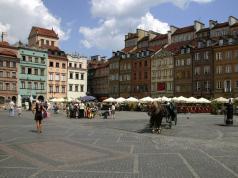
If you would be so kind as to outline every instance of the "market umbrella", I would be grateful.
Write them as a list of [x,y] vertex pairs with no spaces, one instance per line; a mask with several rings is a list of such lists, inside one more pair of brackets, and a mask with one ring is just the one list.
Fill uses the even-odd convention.
[[201,98],[196,101],[199,103],[210,103],[212,102],[204,98]]
[[211,101],[214,101],[222,103],[227,103],[228,101],[229,100],[223,97],[218,97],[220,98],[217,98]]
[[85,97],[80,97],[80,100],[87,101],[93,101],[97,99],[93,96],[83,96]]
[[117,101],[113,98],[112,97],[108,98],[102,101],[104,102],[113,103],[111,102],[115,102]]
[[116,99],[117,104],[118,103],[122,103],[125,102],[126,99],[122,97],[120,97]]
[[125,100],[128,102],[138,102],[138,99],[137,99],[133,97],[130,97]]
[[139,100],[139,101],[143,103],[153,102],[155,100],[153,98],[149,97],[145,97]]

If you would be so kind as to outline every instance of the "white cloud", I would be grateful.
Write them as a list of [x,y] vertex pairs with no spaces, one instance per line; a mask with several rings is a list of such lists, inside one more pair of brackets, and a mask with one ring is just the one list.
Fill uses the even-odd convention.
[[145,16],[141,18],[141,22],[138,26],[138,28],[146,30],[150,30],[161,33],[166,34],[169,29],[169,24],[167,23],[162,22],[157,19],[154,18],[152,14],[148,12]]
[[46,28],[54,28],[54,29],[58,34],[61,39],[65,40],[69,38],[70,30],[69,28],[66,33],[62,29],[60,25],[61,21],[61,19],[54,17],[43,3],[42,0],[7,0],[0,0],[0,32],[5,31],[7,31],[8,35],[8,40],[12,43],[17,42],[15,41],[20,40],[26,42],[27,42],[27,38],[31,29],[32,26],[38,26]]
[[168,24],[157,19],[150,13],[150,9],[163,3],[171,3],[181,8],[186,8],[191,2],[202,3],[209,3],[215,0],[135,0],[91,0],[91,12],[93,16],[99,18],[98,27],[92,27],[94,28],[86,27],[80,27],[79,31],[85,38],[80,42],[87,48],[96,47],[100,49],[108,49],[117,50],[123,48],[124,44],[124,35],[129,32],[133,32],[137,28],[141,28],[147,30],[151,30],[162,33],[166,33],[169,28]]

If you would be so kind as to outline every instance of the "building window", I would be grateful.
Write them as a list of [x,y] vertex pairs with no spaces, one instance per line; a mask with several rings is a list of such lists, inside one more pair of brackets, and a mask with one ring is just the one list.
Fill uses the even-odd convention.
[[10,83],[7,83],[5,84],[6,88],[5,86],[6,90],[6,91],[10,91]]
[[199,91],[200,89],[200,82],[196,82],[196,91]]
[[42,56],[41,60],[41,64],[45,64],[45,60]]
[[53,93],[53,85],[49,85],[49,89],[50,93]]
[[26,56],[22,56],[22,61],[26,61]]
[[32,89],[32,83],[30,82],[28,82],[28,89]]
[[69,67],[72,67],[72,63],[69,63]]
[[186,65],[191,65],[191,58],[188,58],[186,61]]
[[147,67],[147,61],[144,61],[144,66]]
[[84,92],[84,85],[80,85],[80,92]]
[[51,41],[51,46],[54,46],[54,41]]
[[204,74],[210,74],[210,66],[204,66]]
[[200,60],[200,54],[199,53],[195,53],[195,60]]
[[231,80],[225,80],[224,83],[224,91],[227,92],[231,92],[231,88],[232,88],[231,84]]
[[32,62],[32,57],[30,56],[28,56],[28,62]]
[[148,73],[146,71],[144,74],[144,78],[147,79],[148,77]]
[[65,69],[66,68],[66,64],[64,63],[62,63],[62,68]]
[[49,45],[49,40],[46,40],[46,45]]
[[73,85],[70,84],[69,87],[69,91],[73,91]]
[[75,63],[74,66],[74,68],[77,68],[77,63]]
[[235,67],[235,71],[237,74],[238,70],[238,64],[236,64]]
[[35,58],[35,63],[38,63],[39,61],[39,60],[36,56]]
[[52,81],[53,79],[53,73],[49,73],[49,80]]
[[78,81],[79,77],[79,73],[75,73],[75,79],[77,79]]
[[228,60],[232,59],[232,51],[227,51],[226,54],[226,59]]
[[65,86],[62,86],[62,93],[65,93],[66,91]]
[[216,55],[216,60],[222,60],[222,53],[221,52],[217,52]]
[[44,69],[40,69],[41,73],[41,76],[44,76]]
[[231,65],[226,65],[225,70],[226,73],[231,73],[232,71]]
[[82,64],[80,62],[79,66],[80,70],[82,68]]
[[14,69],[16,66],[16,62],[12,62]]
[[0,78],[4,77],[3,76],[3,71],[0,71]]
[[70,72],[70,79],[73,79],[73,72]]
[[56,93],[59,93],[59,86],[56,86]]
[[25,89],[25,81],[21,81],[21,88],[24,89]]
[[217,89],[221,89],[221,85],[222,87],[221,82],[222,81],[217,81],[216,83],[216,87]]
[[10,78],[10,72],[5,73],[8,75],[5,77]]
[[3,88],[3,84],[4,83],[0,82],[0,89],[2,92]]
[[56,73],[55,78],[56,81],[59,81],[60,79],[60,74],[58,73]]
[[22,67],[21,69],[21,73],[24,74],[25,74],[25,67]]
[[75,85],[75,92],[78,92],[78,85]]
[[44,45],[44,39],[41,39],[41,45]]
[[61,79],[62,81],[66,81],[66,75],[65,74],[61,74]]
[[84,80],[84,75],[85,74],[81,73],[81,80]]
[[210,85],[209,81],[205,81],[204,83],[204,87],[205,91],[209,91],[210,89]]
[[195,67],[194,74],[196,75],[200,75],[200,67]]
[[49,62],[49,67],[54,67],[54,63],[53,62]]
[[36,82],[34,82],[34,89],[37,90],[38,90],[38,83]]
[[204,54],[204,58],[206,61],[209,57],[209,52],[207,50]]
[[42,90],[44,90],[44,83],[40,83],[41,89]]
[[38,75],[38,69],[34,69],[34,75]]
[[56,62],[56,68],[59,68],[59,64],[60,63]]
[[16,72],[12,72],[12,78],[16,78]]
[[222,66],[216,66],[216,74],[222,74]]
[[27,71],[28,74],[32,74],[32,69],[30,68],[28,68],[28,73]]

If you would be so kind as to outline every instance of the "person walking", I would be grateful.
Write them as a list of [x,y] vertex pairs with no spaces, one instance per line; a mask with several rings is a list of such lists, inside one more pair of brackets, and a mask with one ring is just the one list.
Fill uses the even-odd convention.
[[43,116],[43,112],[47,112],[46,111],[42,104],[38,101],[36,101],[36,103],[35,108],[34,106],[32,112],[34,113],[35,117],[36,125],[37,133],[42,133],[42,124]]
[[10,117],[14,117],[15,115],[15,103],[12,101],[10,101],[9,106],[9,115]]
[[114,102],[111,107],[111,115],[112,119],[115,119],[115,112],[116,108]]

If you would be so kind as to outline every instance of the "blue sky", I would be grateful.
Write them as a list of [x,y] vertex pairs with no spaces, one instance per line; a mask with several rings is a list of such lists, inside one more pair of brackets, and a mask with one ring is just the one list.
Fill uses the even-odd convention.
[[[8,31],[8,40],[12,43],[21,40],[26,42],[31,26],[35,25],[50,28],[54,27],[61,38],[60,47],[67,52],[77,52],[86,56],[90,56],[98,54],[104,56],[110,57],[112,51],[123,48],[124,40],[124,35],[129,32],[134,32],[138,27],[152,30],[164,33],[168,30],[169,25],[174,25],[179,27],[192,25],[194,20],[199,20],[207,25],[210,18],[222,22],[226,21],[230,15],[238,17],[238,13],[237,9],[238,5],[238,0],[72,0],[68,1],[62,0],[12,0],[10,1],[0,0],[0,31]],[[24,22],[20,19],[24,16]]]

